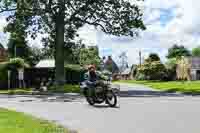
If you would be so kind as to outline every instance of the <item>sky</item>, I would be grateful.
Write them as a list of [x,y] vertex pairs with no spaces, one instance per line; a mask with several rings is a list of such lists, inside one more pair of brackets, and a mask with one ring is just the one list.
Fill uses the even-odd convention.
[[[141,49],[143,58],[145,58],[151,53],[158,53],[161,58],[163,62],[166,61],[167,50],[175,43],[183,45],[189,49],[191,49],[194,47],[200,46],[200,37],[199,39],[200,31],[200,19],[199,15],[200,9],[200,0],[145,0],[144,2],[140,2],[139,5],[143,7],[144,13],[143,20],[148,30],[141,32],[139,38],[121,37],[116,37],[107,35],[93,27],[86,25],[79,30],[80,37],[89,45],[98,45],[100,52],[100,56],[106,56],[111,55],[117,61],[119,60],[119,56],[121,52],[126,52],[128,57],[128,61],[130,65],[139,63],[139,52]],[[5,45],[8,39],[8,35],[3,33],[3,27],[6,25],[5,16],[0,16],[0,41]],[[28,38],[31,46],[43,47],[40,42],[41,36],[34,41]],[[130,1],[134,3],[134,0],[128,0]]]

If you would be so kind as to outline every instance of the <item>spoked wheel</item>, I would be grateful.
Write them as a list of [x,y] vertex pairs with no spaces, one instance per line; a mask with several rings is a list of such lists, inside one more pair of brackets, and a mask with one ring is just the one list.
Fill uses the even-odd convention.
[[117,97],[113,91],[111,90],[109,90],[106,95],[106,103],[111,107],[115,107],[117,103]]

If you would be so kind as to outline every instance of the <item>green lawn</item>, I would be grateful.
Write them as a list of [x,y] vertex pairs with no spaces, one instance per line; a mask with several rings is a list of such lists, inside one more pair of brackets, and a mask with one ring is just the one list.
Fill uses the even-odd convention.
[[25,114],[12,111],[11,111],[4,109],[0,108],[0,133],[68,133],[67,129],[65,129],[62,127],[52,123],[48,122],[44,120],[41,120]]
[[151,87],[155,89],[158,89],[163,91],[176,92],[193,93],[200,93],[200,81],[187,81],[183,82],[179,81],[171,81],[167,82],[161,81],[141,81],[130,80],[126,81],[119,81],[117,82],[124,83],[141,84]]
[[33,91],[30,89],[11,89],[13,90],[9,89],[11,90],[0,90],[0,94],[11,94],[9,95],[16,94],[32,94]]

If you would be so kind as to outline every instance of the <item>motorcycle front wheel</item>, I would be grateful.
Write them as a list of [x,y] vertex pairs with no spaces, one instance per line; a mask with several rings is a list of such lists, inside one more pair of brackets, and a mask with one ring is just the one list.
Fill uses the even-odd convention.
[[93,100],[93,96],[92,98],[89,94],[90,93],[88,88],[85,92],[86,101],[91,105],[93,106],[95,103],[94,98]]
[[108,92],[107,90],[106,99],[106,103],[111,107],[116,107],[117,103],[117,97],[115,93],[111,90],[109,90]]

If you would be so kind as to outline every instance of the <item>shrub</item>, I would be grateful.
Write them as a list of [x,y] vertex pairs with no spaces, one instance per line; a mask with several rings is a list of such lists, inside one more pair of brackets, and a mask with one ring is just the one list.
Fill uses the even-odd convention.
[[14,70],[22,68],[26,68],[30,66],[29,65],[25,63],[23,59],[19,58],[12,58],[14,59],[9,59],[11,60],[7,63],[6,67],[9,69],[13,70],[14,68]]
[[69,65],[65,65],[65,74],[66,76],[65,80],[69,82],[67,83],[72,83],[76,84],[83,81],[84,79],[84,74],[86,71],[84,68],[79,65],[75,65],[67,64]]
[[8,74],[8,70],[16,70],[20,68],[24,68],[29,67],[24,61],[23,59],[18,58],[15,58],[11,59],[9,60],[11,61],[7,62],[0,63],[0,88],[2,88],[7,86]]
[[146,62],[140,66],[138,68],[137,75],[139,75],[138,79],[139,77],[139,79],[152,80],[164,80],[167,74],[167,70],[163,64],[159,61],[154,61],[152,62]]
[[80,93],[80,89],[79,85],[72,85],[66,84],[66,85],[59,87],[61,86],[54,86],[56,85],[49,87],[48,86],[48,91],[56,93]]
[[138,80],[146,80],[147,79],[145,75],[141,73],[137,73],[135,77],[137,81]]
[[86,70],[85,69],[79,65],[73,64],[67,64],[66,66],[65,64],[65,69],[68,70],[79,72]]

